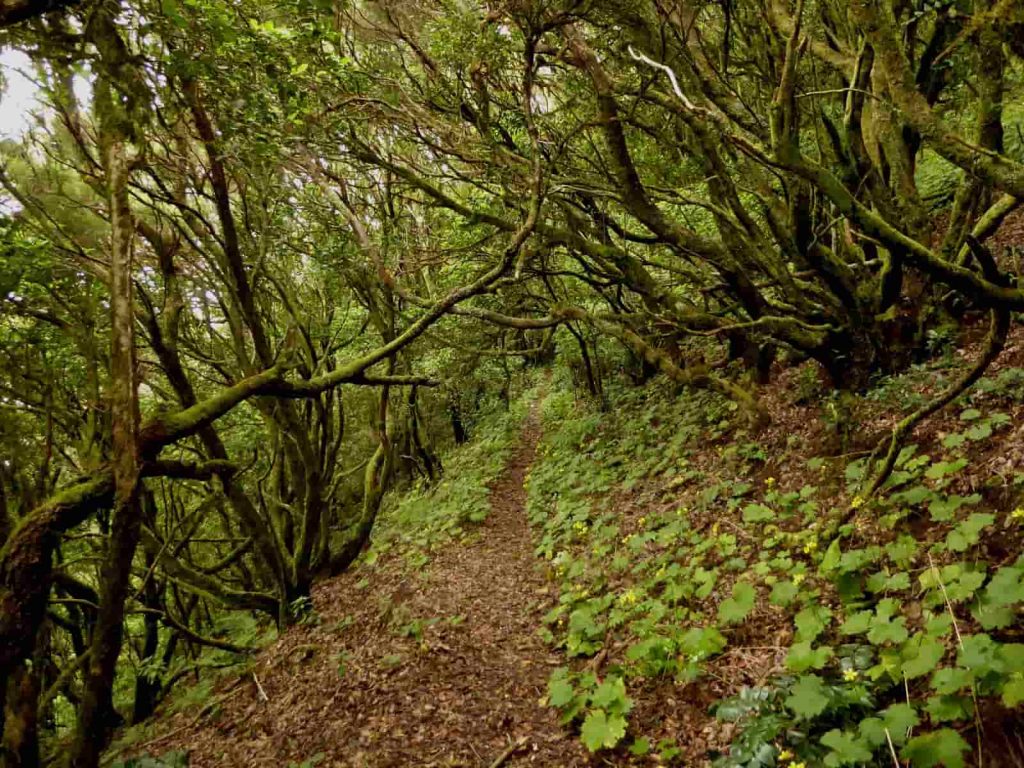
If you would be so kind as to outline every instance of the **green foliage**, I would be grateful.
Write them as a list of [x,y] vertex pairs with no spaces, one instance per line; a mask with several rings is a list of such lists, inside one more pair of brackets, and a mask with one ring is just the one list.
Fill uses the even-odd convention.
[[562,721],[567,723],[581,719],[580,738],[591,752],[614,747],[624,738],[626,731],[626,717],[633,705],[627,695],[623,677],[610,675],[600,682],[594,673],[572,674],[568,668],[558,668],[552,674],[548,683],[547,703],[562,712]]
[[370,567],[383,552],[394,549],[404,554],[412,566],[421,566],[432,549],[465,535],[485,519],[490,509],[490,484],[500,473],[521,429],[527,405],[536,395],[531,391],[516,400],[508,410],[496,408],[481,417],[476,439],[454,450],[445,458],[446,476],[436,485],[417,485],[411,491],[393,494],[386,502],[372,536],[372,547],[363,557],[363,562]]

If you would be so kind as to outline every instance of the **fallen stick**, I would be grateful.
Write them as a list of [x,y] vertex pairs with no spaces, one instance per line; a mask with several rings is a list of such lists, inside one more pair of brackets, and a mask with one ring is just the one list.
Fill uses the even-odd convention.
[[528,737],[524,736],[510,744],[490,765],[489,768],[499,768],[516,752],[524,747],[528,742]]

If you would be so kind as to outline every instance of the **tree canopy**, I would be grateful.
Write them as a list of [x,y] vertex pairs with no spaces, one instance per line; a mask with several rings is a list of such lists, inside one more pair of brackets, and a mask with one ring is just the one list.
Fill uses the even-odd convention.
[[[400,0],[18,0],[0,3],[0,42],[29,55],[41,107],[27,133],[0,145],[0,536],[0,679],[5,680],[4,759],[9,765],[35,765],[63,754],[73,766],[94,767],[115,726],[150,715],[191,648],[224,646],[208,617],[212,606],[285,624],[300,615],[315,577],[345,570],[365,546],[388,488],[441,475],[438,446],[465,439],[483,402],[505,398],[518,365],[569,356],[582,386],[596,399],[613,367],[642,380],[660,373],[677,386],[710,391],[729,402],[737,420],[756,430],[770,420],[759,394],[780,367],[810,358],[842,404],[879,374],[898,372],[927,354],[929,334],[985,316],[989,330],[980,358],[951,388],[906,417],[879,450],[873,492],[886,480],[908,431],[976,381],[999,354],[1024,297],[1011,259],[989,246],[1024,198],[1021,122],[1005,95],[1021,89],[1024,6],[1013,0]],[[131,656],[142,664],[134,675],[120,662]]]

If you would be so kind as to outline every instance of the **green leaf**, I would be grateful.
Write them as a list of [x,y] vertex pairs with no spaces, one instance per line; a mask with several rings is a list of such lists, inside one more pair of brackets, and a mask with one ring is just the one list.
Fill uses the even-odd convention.
[[826,766],[837,766],[869,762],[872,756],[872,751],[866,747],[861,739],[848,732],[833,729],[825,734],[820,740],[821,744],[833,750],[825,759]]
[[823,572],[828,572],[836,569],[839,565],[841,558],[841,552],[838,538],[835,538],[826,551],[821,562],[820,567]]
[[718,653],[726,647],[727,643],[726,639],[717,628],[710,626],[708,627],[694,627],[687,631],[679,641],[680,651],[692,659],[699,661],[714,655]]
[[933,723],[949,722],[969,718],[971,710],[971,701],[968,697],[953,695],[940,695],[930,697],[926,700],[925,709]]
[[564,707],[573,701],[575,694],[573,686],[566,677],[557,677],[552,676],[548,683],[548,701],[551,706],[558,708]]
[[949,462],[937,462],[933,464],[926,470],[925,475],[928,479],[939,480],[955,473],[966,467],[968,462],[962,458],[955,461]]
[[785,701],[786,706],[803,719],[809,719],[815,717],[823,712],[829,703],[826,688],[821,679],[813,674],[808,676],[801,676],[791,689],[791,693]]
[[744,508],[743,515],[743,521],[749,523],[766,522],[775,519],[776,513],[768,507],[761,504],[751,503]]
[[905,703],[899,703],[890,706],[880,713],[883,723],[894,743],[898,745],[905,742],[909,731],[919,723],[919,719],[912,705]]
[[1000,646],[986,634],[976,634],[963,637],[957,660],[958,665],[970,670],[977,676],[983,676],[991,672],[999,673],[1005,671],[1005,662],[1000,653]]
[[774,585],[769,598],[770,604],[778,606],[786,606],[793,602],[799,592],[799,587],[791,581],[780,581]]
[[812,649],[811,641],[797,643],[791,647],[785,662],[787,668],[796,673],[806,672],[810,669],[820,669],[826,665],[828,661],[834,654],[832,649],[826,646]]
[[961,552],[978,543],[981,531],[995,521],[995,516],[989,513],[974,513],[947,535],[946,544],[951,551]]
[[963,753],[971,748],[958,733],[951,729],[945,728],[940,730],[918,736],[910,740],[900,753],[903,758],[908,761],[916,768],[930,768],[941,765],[950,768],[963,768],[964,764]]
[[915,642],[908,643],[909,648],[905,648],[904,653],[905,661],[902,668],[904,675],[909,679],[923,676],[933,671],[945,654],[945,647],[939,640],[923,635],[919,635],[914,638]]
[[963,445],[967,438],[963,433],[952,433],[946,435],[942,440],[942,446],[948,449],[953,449]]
[[831,620],[831,611],[826,607],[818,605],[811,605],[800,611],[796,616],[794,620],[797,629],[796,640],[810,642],[818,637]]
[[931,680],[931,686],[938,693],[944,695],[950,695],[971,686],[973,680],[973,676],[970,670],[954,667],[948,667],[936,671]]
[[886,546],[886,552],[893,563],[899,566],[905,566],[909,565],[915,556],[919,547],[917,542],[913,537],[906,534],[901,534],[895,541]]
[[637,756],[645,756],[650,752],[651,746],[649,739],[645,737],[642,737],[635,739],[629,749],[630,754]]
[[753,608],[756,596],[756,592],[753,586],[747,582],[738,582],[733,586],[732,598],[724,600],[718,608],[718,617],[720,621],[730,624],[742,621],[750,612]]
[[628,713],[632,706],[631,700],[627,697],[625,685],[623,679],[617,676],[608,676],[597,688],[592,695],[591,702],[593,706],[611,713],[622,714]]
[[935,496],[933,491],[925,485],[917,485],[908,489],[892,495],[893,499],[903,504],[910,506],[915,506]]
[[875,645],[881,645],[887,643],[898,644],[904,642],[907,638],[909,634],[905,626],[905,618],[901,616],[893,620],[884,622],[876,621],[872,626],[868,633],[868,641]]
[[991,423],[987,421],[982,421],[973,425],[963,433],[970,441],[981,441],[991,436],[993,431]]
[[1005,706],[1011,708],[1015,707],[1024,702],[1024,677],[1016,677],[1005,683],[1001,692],[1002,700]]
[[865,633],[870,629],[874,618],[874,613],[868,610],[858,612],[850,615],[840,627],[839,632],[845,635],[851,635]]
[[943,498],[933,500],[929,505],[929,511],[932,520],[938,522],[946,522],[952,520],[954,515],[960,508],[966,504],[971,505],[978,503],[981,499],[980,494],[973,494],[969,496],[953,495]]
[[597,709],[589,712],[581,728],[581,739],[589,751],[595,752],[603,748],[612,748],[625,736],[626,722],[624,718],[618,715],[608,716],[603,710]]

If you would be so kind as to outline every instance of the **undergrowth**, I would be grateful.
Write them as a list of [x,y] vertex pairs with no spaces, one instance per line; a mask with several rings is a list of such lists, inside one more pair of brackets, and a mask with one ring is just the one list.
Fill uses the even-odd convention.
[[[568,661],[550,677],[547,699],[592,751],[614,748],[637,755],[655,752],[666,762],[680,753],[679,746],[659,733],[655,718],[637,719],[635,698],[658,683],[713,685],[718,699],[711,707],[725,741],[713,759],[716,766],[784,766],[894,764],[921,766],[981,764],[989,736],[1014,721],[1024,698],[1024,643],[1019,643],[1024,592],[1024,556],[1019,556],[1024,509],[1018,505],[1024,474],[993,473],[979,457],[995,452],[1013,422],[1008,413],[1024,398],[1024,371],[1011,368],[983,381],[959,407],[956,422],[925,446],[907,445],[882,493],[867,503],[857,495],[868,468],[863,457],[854,462],[804,455],[800,477],[774,478],[767,471],[780,457],[748,436],[728,430],[728,405],[708,395],[622,389],[610,392],[607,412],[578,405],[566,391],[555,388],[543,404],[545,435],[529,479],[529,514],[540,554],[559,590],[558,604],[546,617],[542,634]],[[723,678],[732,653],[761,654],[757,685]],[[853,507],[857,514],[833,541],[821,539],[826,523]],[[908,381],[888,380],[866,402],[888,399]]]
[[360,558],[363,565],[372,565],[384,552],[395,551],[401,553],[412,568],[419,568],[427,562],[430,550],[463,536],[476,524],[483,522],[490,510],[490,484],[499,476],[517,440],[530,405],[536,397],[536,390],[532,389],[513,401],[507,409],[498,405],[481,417],[472,440],[451,451],[444,459],[444,476],[440,482],[431,485],[418,481],[408,492],[391,494],[382,510],[372,535],[372,547]]

